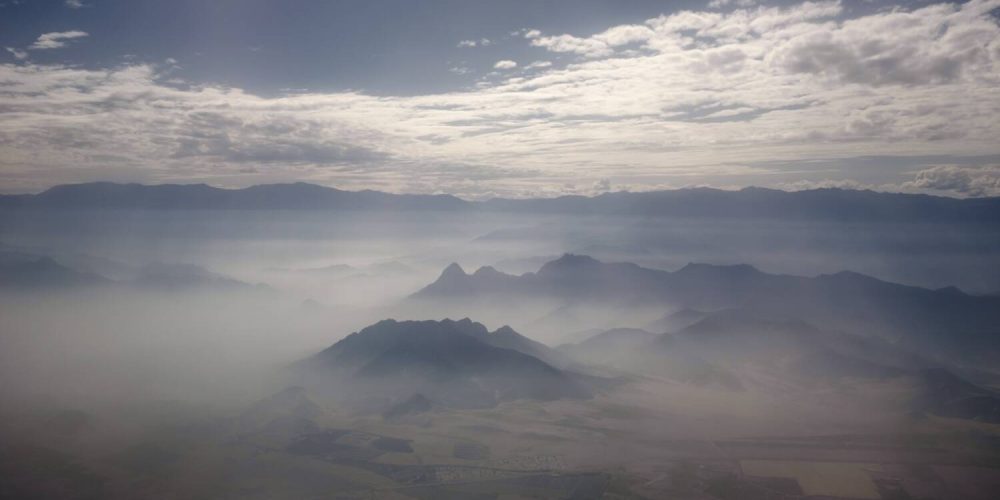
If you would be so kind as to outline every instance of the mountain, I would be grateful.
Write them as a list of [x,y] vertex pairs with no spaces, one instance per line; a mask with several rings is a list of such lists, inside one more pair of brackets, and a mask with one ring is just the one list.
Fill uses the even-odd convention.
[[527,213],[665,215],[691,217],[804,219],[874,221],[951,221],[995,223],[1000,212],[1000,198],[958,199],[915,194],[890,193],[832,188],[797,191],[792,192],[754,187],[750,187],[735,191],[701,188],[643,192],[623,192],[607,193],[593,197],[569,196],[547,199],[512,200],[496,199],[481,203],[483,209]]
[[255,210],[278,209],[345,210],[451,210],[468,208],[467,202],[449,195],[398,195],[373,191],[346,191],[305,183],[258,185],[242,189],[221,189],[202,184],[179,185],[171,184],[156,185],[122,184],[105,182],[56,186],[36,195],[0,196],[0,207],[16,208],[71,209],[150,209]]
[[985,366],[1000,362],[1000,301],[997,297],[968,295],[956,289],[934,290],[886,282],[857,273],[847,272],[811,277],[769,274],[748,265],[689,264],[674,272],[645,268],[629,263],[604,263],[587,256],[567,254],[543,265],[538,272],[514,276],[487,269],[468,274],[456,265],[449,266],[438,280],[412,295],[416,301],[474,302],[487,306],[498,301],[537,301],[543,298],[572,303],[612,304],[621,307],[670,307],[700,311],[714,311],[736,308],[755,311],[772,318],[794,317],[835,330],[874,334],[930,352],[952,355]]
[[495,199],[479,202],[470,202],[448,195],[419,195],[393,194],[374,191],[347,191],[304,183],[259,185],[241,189],[221,189],[202,184],[178,185],[173,184],[149,185],[96,182],[56,186],[37,194],[0,196],[0,208],[89,209],[220,209],[243,210],[273,209],[358,210],[448,210],[559,214],[587,214],[730,218],[768,218],[812,220],[958,222],[996,223],[1000,209],[1000,198],[981,198],[961,199],[924,195],[838,189],[820,189],[790,192],[752,187],[736,191],[701,188],[660,191],[606,193],[594,197],[572,196],[544,199]]
[[77,271],[61,264],[49,257],[12,253],[2,253],[0,257],[0,288],[32,289],[78,287],[110,284],[111,281],[96,274]]
[[946,417],[968,419],[1000,424],[1000,394],[975,385],[944,369],[923,369],[910,377],[918,393],[911,403],[914,410]]
[[434,403],[421,394],[418,393],[405,400],[391,406],[382,413],[382,417],[387,420],[398,419],[431,411],[434,407]]
[[189,264],[163,263],[153,263],[140,268],[135,275],[129,282],[132,285],[150,289],[183,291],[198,289],[204,290],[261,291],[272,291],[267,285],[255,285],[214,273],[198,266]]
[[679,330],[691,325],[707,317],[708,313],[689,308],[684,308],[677,311],[670,313],[655,321],[651,322],[644,327],[647,330],[658,332],[666,332]]
[[309,386],[313,386],[340,400],[368,400],[384,406],[393,405],[416,394],[448,406],[473,407],[489,407],[503,401],[522,399],[546,400],[589,397],[589,390],[573,376],[537,358],[514,349],[495,346],[491,342],[522,347],[523,337],[506,328],[490,333],[483,325],[467,319],[456,321],[446,319],[441,321],[406,321],[384,320],[352,334],[296,366]]
[[613,366],[620,366],[627,365],[629,359],[637,354],[640,350],[653,341],[659,335],[642,329],[626,328],[618,328],[599,333],[581,342],[559,346],[559,350],[573,359],[583,363]]

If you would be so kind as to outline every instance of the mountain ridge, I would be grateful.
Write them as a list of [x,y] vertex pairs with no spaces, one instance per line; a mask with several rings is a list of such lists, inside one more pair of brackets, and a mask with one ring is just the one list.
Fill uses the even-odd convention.
[[225,189],[202,184],[164,184],[148,185],[133,183],[94,182],[58,185],[36,194],[0,195],[0,208],[15,209],[217,209],[240,210],[270,209],[311,210],[412,210],[612,215],[658,215],[688,217],[767,217],[791,219],[952,221],[992,223],[1000,217],[1000,197],[965,198],[833,188],[793,191],[754,187],[731,191],[711,188],[692,188],[639,192],[620,191],[592,196],[571,195],[549,198],[466,200],[449,194],[397,194],[370,190],[350,191],[308,183],[264,184],[237,189]]

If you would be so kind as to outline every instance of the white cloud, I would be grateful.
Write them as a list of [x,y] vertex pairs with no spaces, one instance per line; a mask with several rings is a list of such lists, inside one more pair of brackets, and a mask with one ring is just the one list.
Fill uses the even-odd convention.
[[65,5],[72,9],[78,9],[83,8],[88,6],[81,0],[65,0]]
[[14,58],[18,60],[23,60],[28,57],[28,53],[25,51],[10,47],[6,47],[6,50],[13,55]]
[[[156,182],[185,180],[234,185],[294,179],[392,191],[446,191],[467,195],[540,195],[564,192],[568,183],[587,191],[604,179],[615,179],[615,187],[794,183],[804,175],[792,165],[812,159],[847,159],[862,156],[980,156],[1000,154],[1000,93],[1000,26],[992,12],[1000,1],[975,0],[962,4],[933,4],[918,9],[894,8],[861,15],[848,12],[837,2],[805,3],[789,7],[758,7],[729,11],[684,12],[606,29],[592,36],[573,36],[570,45],[596,46],[570,64],[488,80],[467,91],[415,96],[373,96],[360,92],[296,93],[273,97],[256,96],[240,89],[209,85],[170,86],[165,67],[132,64],[105,70],[25,63],[0,65],[0,187],[32,190],[53,183],[126,177]],[[899,172],[891,183],[901,189],[969,195],[992,192],[996,171],[943,167],[923,174]],[[520,43],[548,38],[540,33]]]
[[713,9],[718,9],[731,6],[738,7],[751,7],[757,4],[758,0],[711,0],[707,5],[708,8]]
[[483,47],[491,45],[493,43],[490,39],[486,38],[482,38],[477,40],[473,39],[465,40],[458,42],[457,47],[462,48],[473,48],[479,46]]
[[512,69],[518,66],[517,62],[510,60],[500,60],[495,63],[494,66],[495,69]]
[[40,35],[34,43],[27,48],[33,50],[40,50],[61,48],[66,46],[68,40],[76,39],[89,36],[86,32],[74,30],[75,31],[57,32],[47,33]]
[[913,180],[904,183],[903,187],[909,190],[930,191],[953,195],[974,197],[991,196],[1000,196],[1000,165],[979,166],[975,167],[950,165],[943,165],[929,168],[916,172]]
[[526,66],[526,67],[530,69],[534,69],[547,68],[552,66],[552,63],[549,61],[539,60],[541,61],[535,61]]

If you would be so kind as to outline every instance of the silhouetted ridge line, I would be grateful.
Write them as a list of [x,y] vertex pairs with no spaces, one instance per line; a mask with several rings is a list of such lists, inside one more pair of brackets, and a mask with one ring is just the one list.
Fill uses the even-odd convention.
[[790,192],[760,188],[746,188],[735,192],[705,188],[642,192],[614,192],[591,197],[570,196],[542,199],[494,199],[478,202],[468,201],[449,195],[394,194],[368,190],[348,191],[305,183],[259,185],[241,189],[223,189],[201,184],[173,184],[151,185],[96,182],[56,186],[35,195],[0,195],[0,207],[46,209],[218,209],[244,210],[265,209],[484,211],[531,213],[619,215],[623,214],[688,217],[805,219],[875,221],[940,221],[994,223],[1000,219],[1000,197],[962,199],[925,195],[837,189],[820,189]]

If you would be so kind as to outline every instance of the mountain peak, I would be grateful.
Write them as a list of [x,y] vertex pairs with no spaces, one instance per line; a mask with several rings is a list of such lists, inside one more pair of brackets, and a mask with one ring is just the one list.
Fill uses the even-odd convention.
[[555,271],[572,271],[595,267],[601,265],[601,262],[594,258],[586,255],[579,255],[570,253],[566,253],[559,258],[555,260],[548,262],[541,267],[538,273],[543,274]]
[[477,277],[490,276],[496,276],[504,274],[491,266],[482,266],[472,274]]
[[443,279],[453,277],[464,277],[468,275],[461,266],[457,263],[453,262],[446,267],[443,271],[439,279]]

